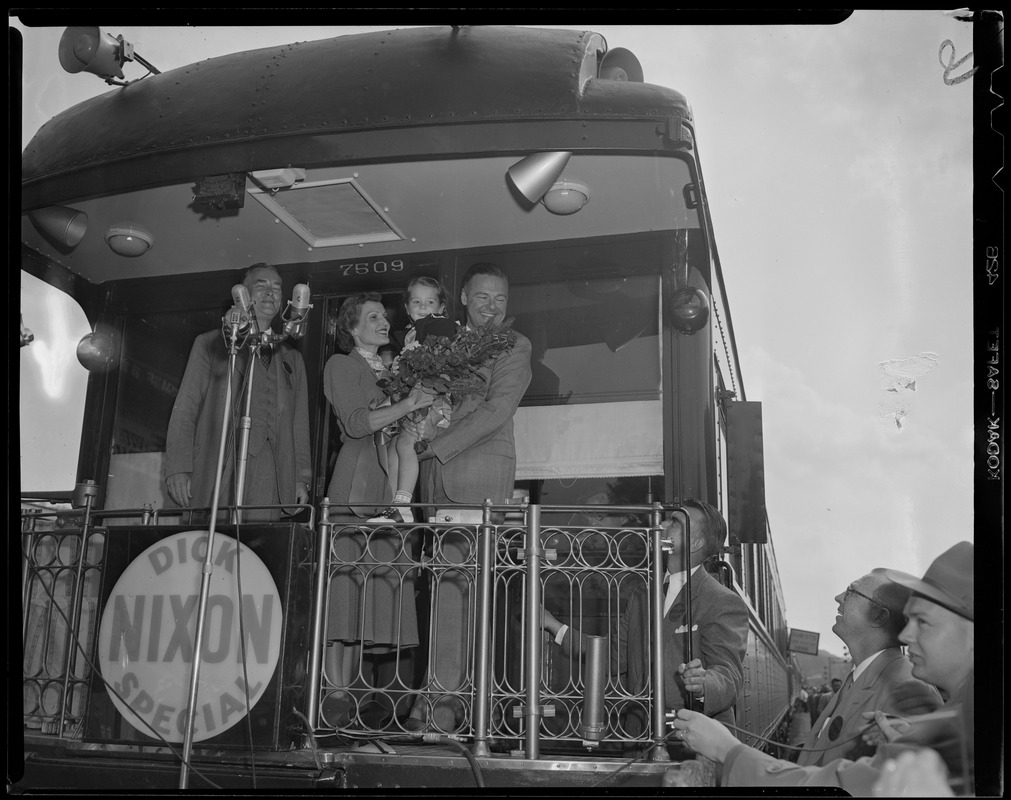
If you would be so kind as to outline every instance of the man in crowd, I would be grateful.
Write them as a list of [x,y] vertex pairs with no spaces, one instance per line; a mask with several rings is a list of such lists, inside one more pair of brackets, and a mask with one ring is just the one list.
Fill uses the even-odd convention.
[[[684,709],[689,697],[703,714],[734,724],[734,704],[743,684],[743,663],[749,631],[747,606],[736,592],[725,587],[705,570],[702,562],[719,555],[727,537],[727,526],[718,510],[703,501],[688,499],[682,504],[689,518],[689,553],[684,553],[684,523],[678,513],[665,525],[672,547],[668,558],[662,629],[665,703],[666,710]],[[616,629],[611,630],[611,671],[622,677],[626,689],[631,693],[641,692],[648,685],[651,660],[649,603],[646,588],[640,585],[631,595],[625,612]],[[561,646],[564,655],[585,650],[584,635],[559,622],[550,612],[544,611],[543,626]],[[692,646],[694,658],[686,664],[687,640],[686,589],[689,573],[692,611]]]
[[883,569],[877,569],[855,581],[835,597],[839,612],[832,630],[847,646],[854,666],[846,680],[832,678],[834,692],[820,717],[812,721],[811,730],[797,759],[799,766],[821,765],[838,758],[854,759],[867,754],[860,733],[867,723],[864,713],[879,711],[892,714],[901,712],[905,715],[928,713],[941,705],[941,698],[933,687],[912,677],[912,664],[902,653],[899,637],[905,622],[902,611],[911,591],[888,579]]
[[816,720],[827,705],[827,702],[832,693],[825,684],[815,688],[809,699],[809,708],[810,716],[812,721]]
[[885,768],[905,752],[927,748],[937,751],[959,793],[974,793],[973,677],[974,671],[974,637],[973,544],[962,541],[938,556],[921,579],[889,569],[883,574],[890,580],[913,591],[903,610],[908,621],[900,634],[913,665],[912,676],[936,686],[948,698],[940,711],[896,723],[877,711],[873,717],[887,741],[879,745],[874,756],[853,760],[837,759],[825,765],[804,767],[773,758],[739,742],[727,728],[701,714],[681,709],[674,722],[675,736],[699,754],[722,765],[722,786],[838,786],[853,795],[870,795],[882,781]]
[[[234,505],[239,416],[244,413],[245,400],[240,391],[252,359],[253,376],[247,458],[242,500],[245,504],[278,506],[270,509],[245,512],[243,520],[279,520],[282,505],[307,503],[312,472],[305,368],[301,354],[286,342],[261,345],[259,357],[251,358],[249,346],[239,349],[232,378],[232,408],[225,409],[229,353],[221,327],[196,337],[168,424],[166,451],[166,482],[169,496],[179,507],[211,507],[217,471],[223,415],[229,415],[228,437],[218,506]],[[261,262],[248,268],[241,281],[248,291],[259,332],[268,332],[281,309],[282,278],[274,267]]]
[[[415,428],[422,448],[419,454],[422,501],[434,509],[446,509],[455,504],[481,504],[487,499],[501,505],[513,496],[516,467],[513,417],[531,379],[531,343],[519,332],[514,346],[481,370],[487,380],[484,394],[467,395],[453,411],[449,427],[437,433],[430,419]],[[439,624],[430,647],[429,682],[436,681],[441,688],[452,691],[463,685],[467,642],[475,622],[465,611],[472,606],[469,585],[464,579],[447,573],[438,587],[439,605],[435,613]],[[506,318],[509,290],[508,276],[492,263],[477,263],[470,268],[462,281],[461,300],[469,329],[502,324]],[[458,729],[462,723],[462,708],[456,703],[441,703],[435,709],[444,715],[434,721],[444,731]],[[441,554],[452,563],[463,563],[470,555],[461,538],[447,537],[442,543]],[[423,725],[428,723],[428,705],[420,701],[412,711],[412,718]],[[450,514],[454,521],[471,524],[480,521],[480,513],[467,515]]]

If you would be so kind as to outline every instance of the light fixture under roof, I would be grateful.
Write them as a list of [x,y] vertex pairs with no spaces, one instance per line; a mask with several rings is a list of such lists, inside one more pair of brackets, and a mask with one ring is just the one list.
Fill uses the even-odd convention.
[[35,226],[46,235],[63,245],[74,248],[82,239],[86,232],[88,224],[88,217],[86,213],[75,209],[62,206],[50,206],[29,212],[29,217]]
[[554,184],[544,195],[541,202],[554,214],[567,215],[575,213],[582,209],[589,200],[590,192],[586,185],[579,182],[562,179]]
[[247,191],[277,218],[312,247],[340,246],[402,240],[406,238],[393,222],[387,211],[372,200],[354,177],[316,182],[300,183],[272,192],[250,185]]
[[519,193],[532,204],[537,203],[559,178],[573,153],[565,151],[549,151],[530,154],[514,164],[507,171],[508,179]]
[[105,239],[112,250],[119,255],[130,257],[136,257],[144,254],[153,246],[154,238],[147,230],[133,223],[122,223],[112,226],[106,231]]
[[289,188],[297,182],[306,180],[306,172],[303,168],[287,167],[284,168],[254,171],[250,173],[251,177],[265,189],[276,189]]

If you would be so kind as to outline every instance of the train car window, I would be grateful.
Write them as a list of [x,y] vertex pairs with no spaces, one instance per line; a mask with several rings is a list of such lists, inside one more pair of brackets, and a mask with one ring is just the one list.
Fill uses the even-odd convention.
[[[494,259],[510,276],[509,316],[514,317],[514,328],[529,338],[532,346],[532,379],[514,418],[517,458],[517,492],[541,504],[604,505],[641,504],[663,499],[660,296],[664,246],[670,237],[650,235],[507,252]],[[588,524],[605,527],[647,523],[608,515],[578,515],[572,519],[551,520],[555,524]]]
[[221,326],[222,308],[125,316],[120,356],[106,503],[106,508],[139,508],[146,504],[158,509],[170,505],[164,490],[163,471],[166,433],[172,409],[193,343],[197,335]]
[[511,292],[510,305],[519,310],[514,326],[530,338],[532,346],[532,381],[522,401],[524,406],[561,405],[620,402],[658,398],[660,385],[658,320],[659,316],[659,280],[653,276],[631,276],[621,278],[575,279],[514,287]]

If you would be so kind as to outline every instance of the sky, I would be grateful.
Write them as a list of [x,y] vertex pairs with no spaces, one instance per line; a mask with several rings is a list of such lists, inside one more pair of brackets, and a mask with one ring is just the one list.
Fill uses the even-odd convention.
[[[842,654],[842,642],[832,633],[838,592],[876,566],[921,574],[935,557],[958,541],[973,538],[972,415],[972,81],[945,83],[939,51],[947,40],[946,61],[956,61],[973,50],[971,26],[939,11],[857,11],[840,25],[596,26],[579,19],[553,27],[593,30],[638,56],[647,82],[670,87],[686,95],[695,116],[698,147],[741,360],[747,399],[762,401],[768,512],[790,627],[821,633],[821,648]],[[230,52],[393,27],[103,27],[103,31],[124,35],[139,55],[162,71]],[[110,88],[94,76],[63,73],[56,54],[62,27],[28,29],[11,19],[24,38],[22,149],[46,119]],[[81,318],[65,325],[65,337],[76,345]],[[138,79],[146,70],[128,63],[125,77]],[[22,373],[34,368],[22,349]]]

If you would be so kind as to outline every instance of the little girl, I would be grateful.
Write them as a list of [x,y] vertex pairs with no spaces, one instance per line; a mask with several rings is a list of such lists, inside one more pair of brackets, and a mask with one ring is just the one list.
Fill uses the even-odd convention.
[[[411,322],[403,338],[402,352],[415,348],[422,344],[428,336],[454,337],[457,332],[457,324],[445,316],[447,293],[438,280],[423,276],[411,279],[405,292],[405,307]],[[367,521],[372,524],[387,524],[406,521],[414,522],[410,505],[419,474],[419,465],[413,436],[402,429],[386,446],[387,450],[388,475],[395,493],[392,506],[378,516]],[[392,366],[396,370],[396,358]]]

